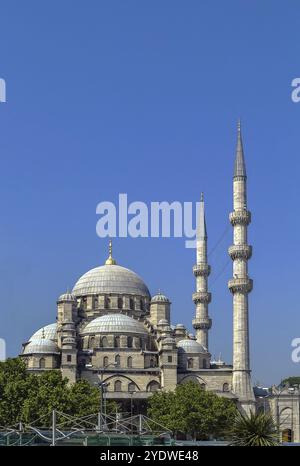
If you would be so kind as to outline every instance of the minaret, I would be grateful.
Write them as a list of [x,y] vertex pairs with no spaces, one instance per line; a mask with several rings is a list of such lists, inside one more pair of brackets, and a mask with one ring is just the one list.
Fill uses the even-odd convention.
[[233,372],[232,387],[233,391],[237,396],[243,410],[248,413],[253,409],[254,397],[253,391],[251,386],[250,373],[249,338],[248,299],[248,293],[252,291],[253,282],[248,276],[248,261],[252,254],[252,247],[247,244],[247,228],[251,221],[251,214],[247,209],[247,188],[246,183],[247,179],[243,148],[240,121],[238,124],[238,131],[236,155],[233,180],[233,211],[229,216],[233,229],[233,244],[229,249],[229,254],[233,262],[233,279],[229,280],[228,285],[229,289],[233,295]]
[[196,279],[196,293],[193,294],[193,298],[196,308],[196,315],[193,321],[193,326],[196,331],[196,338],[198,342],[208,350],[208,332],[211,327],[212,322],[208,315],[208,305],[211,300],[211,293],[208,292],[208,277],[210,273],[210,267],[207,263],[207,237],[205,216],[204,201],[203,194],[202,192],[201,197],[197,233],[197,263],[193,268],[193,272]]

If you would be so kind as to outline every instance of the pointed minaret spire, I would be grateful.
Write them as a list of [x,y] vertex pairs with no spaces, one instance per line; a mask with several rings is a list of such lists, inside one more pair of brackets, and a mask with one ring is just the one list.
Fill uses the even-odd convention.
[[202,191],[200,199],[199,219],[198,226],[197,239],[199,240],[203,240],[207,238],[206,222],[205,218],[205,214],[204,195]]
[[248,295],[252,289],[253,283],[248,274],[248,261],[251,257],[252,253],[252,247],[248,244],[247,237],[247,233],[248,227],[251,221],[251,214],[247,208],[247,187],[246,172],[241,133],[240,122],[238,128],[238,137],[233,182],[233,210],[230,214],[230,219],[233,229],[233,245],[229,247],[229,254],[233,262],[233,278],[228,282],[228,286],[233,296],[233,365],[232,390],[238,399],[241,407],[248,415],[254,408],[254,396],[251,384],[250,374],[249,331],[248,300]]
[[193,326],[196,332],[196,338],[198,343],[208,350],[208,332],[211,327],[212,322],[208,314],[208,305],[211,300],[211,293],[208,292],[208,277],[210,273],[210,267],[207,263],[207,236],[205,216],[204,198],[203,193],[201,193],[198,222],[197,223],[197,237],[196,241],[197,247],[197,263],[193,268],[193,272],[196,279],[196,293],[193,294],[193,298],[196,308],[196,315],[193,321]]
[[246,167],[244,157],[243,146],[241,128],[241,123],[239,119],[238,121],[238,129],[237,140],[236,155],[234,169],[234,177],[242,177],[246,178]]

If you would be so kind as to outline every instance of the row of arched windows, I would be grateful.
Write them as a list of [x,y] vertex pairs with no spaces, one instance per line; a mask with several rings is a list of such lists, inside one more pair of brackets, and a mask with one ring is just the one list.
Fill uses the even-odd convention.
[[[194,367],[194,359],[192,358],[188,358],[187,363],[187,368],[189,369],[193,369]],[[202,364],[202,368],[204,369],[208,368],[207,360],[203,359]]]
[[[100,347],[110,347],[108,338],[104,335],[100,340]],[[114,343],[113,347],[118,348],[122,347],[121,346],[121,337],[119,336],[115,336],[113,342]],[[130,348],[134,347],[133,346],[133,337],[131,336],[126,336],[127,339],[125,347]],[[96,342],[95,337],[90,337],[89,342],[89,348],[94,348],[96,344]],[[136,338],[135,342],[135,346],[142,347],[143,342],[141,338],[137,337],[134,338]]]
[[[147,387],[147,391],[151,391],[152,392],[156,391],[160,389],[160,386],[158,382],[156,381],[151,381],[148,385]],[[114,391],[117,392],[121,392],[124,384],[120,380],[116,380],[114,383]],[[134,382],[129,382],[127,386],[127,391],[129,392],[133,392],[138,391],[138,388]]]
[[[127,368],[132,368],[133,366],[133,359],[130,355],[128,358],[127,356]],[[108,366],[109,364],[109,359],[106,355],[103,359],[103,366],[104,368]],[[120,366],[121,358],[120,360],[120,355],[116,355],[115,357],[115,361],[114,361],[116,366]]]
[[[124,298],[120,297],[118,298],[117,299],[117,308],[120,309],[127,308],[127,304]],[[111,309],[113,300],[109,297],[107,295],[104,299],[104,308],[107,309]],[[137,306],[136,307],[136,303],[133,298],[129,298],[129,309],[134,311]],[[139,299],[139,309],[143,311],[146,307],[146,305],[143,299]],[[87,299],[83,297],[82,304],[82,305],[85,309],[87,305]],[[95,308],[97,308],[99,303],[98,298],[95,298],[93,303]]]

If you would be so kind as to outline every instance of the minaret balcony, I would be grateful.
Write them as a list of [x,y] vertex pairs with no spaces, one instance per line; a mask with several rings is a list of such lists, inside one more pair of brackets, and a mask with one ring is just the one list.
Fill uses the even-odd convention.
[[194,303],[196,304],[203,303],[207,304],[211,302],[211,293],[209,292],[200,291],[193,293],[192,298]]
[[248,278],[233,278],[228,281],[228,287],[232,294],[233,293],[250,293],[253,287],[253,280]]
[[247,260],[251,258],[252,254],[252,246],[248,245],[233,245],[229,247],[228,252],[232,260],[238,259],[242,259]]
[[200,276],[209,276],[211,269],[210,265],[209,265],[205,263],[199,264],[195,264],[197,265],[193,266],[193,273],[195,277]]
[[208,317],[206,318],[197,318],[193,319],[192,324],[194,329],[208,330],[211,328],[212,324],[212,319]]
[[230,213],[229,216],[230,224],[231,222],[232,226],[239,225],[249,225],[251,221],[251,212],[245,209],[246,210],[236,210]]

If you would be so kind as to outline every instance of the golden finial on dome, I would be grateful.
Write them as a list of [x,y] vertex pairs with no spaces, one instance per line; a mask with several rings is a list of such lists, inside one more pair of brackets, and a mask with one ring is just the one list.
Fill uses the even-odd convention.
[[109,243],[109,256],[107,260],[105,261],[105,265],[116,265],[116,263],[115,259],[112,258],[112,240],[110,240]]

